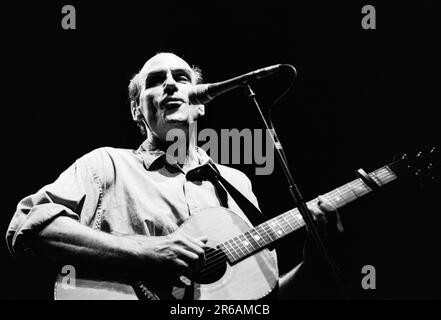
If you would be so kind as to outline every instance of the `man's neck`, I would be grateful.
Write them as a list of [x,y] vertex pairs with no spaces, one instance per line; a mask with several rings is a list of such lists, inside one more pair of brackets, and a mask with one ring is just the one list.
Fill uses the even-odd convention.
[[164,141],[154,135],[150,134],[149,135],[148,141],[157,148],[163,151],[168,154],[174,158],[177,156],[174,154],[170,154],[170,150],[169,148],[173,145],[172,151],[179,150],[185,150],[185,155],[183,156],[179,154],[177,161],[182,170],[186,172],[196,167],[200,164],[199,161],[199,157],[196,144],[196,139],[194,138],[185,139],[180,146],[178,141]]
[[191,145],[187,148],[187,152],[186,157],[184,163],[179,163],[179,164],[184,171],[185,172],[186,172],[196,167],[200,164],[199,162],[199,158],[196,147],[195,145]]

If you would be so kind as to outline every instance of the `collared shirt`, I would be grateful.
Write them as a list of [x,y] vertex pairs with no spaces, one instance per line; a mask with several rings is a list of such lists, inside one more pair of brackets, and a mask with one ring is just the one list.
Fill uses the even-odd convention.
[[[166,235],[176,230],[189,216],[205,208],[223,205],[222,192],[209,181],[198,177],[198,170],[212,159],[201,149],[197,147],[198,166],[186,172],[162,151],[146,141],[137,150],[121,149],[107,147],[96,149],[77,160],[52,183],[20,201],[7,231],[6,239],[10,251],[18,256],[33,254],[32,250],[26,240],[37,230],[43,227],[56,217],[61,215],[70,217],[91,228],[118,235],[127,235],[138,234],[150,236]],[[247,198],[258,207],[257,199],[252,191],[251,183],[247,176],[239,171],[222,165],[215,164],[220,173]],[[229,195],[227,201],[228,207],[248,222],[247,218]]]

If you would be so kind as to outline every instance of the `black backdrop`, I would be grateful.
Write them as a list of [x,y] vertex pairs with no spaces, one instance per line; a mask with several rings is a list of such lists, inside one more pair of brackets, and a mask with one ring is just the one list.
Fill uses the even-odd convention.
[[[0,230],[4,234],[18,201],[54,179],[77,158],[94,148],[105,146],[136,148],[142,140],[130,118],[126,90],[130,78],[150,56],[159,51],[173,51],[203,69],[206,81],[215,82],[275,63],[288,63],[297,67],[298,75],[294,87],[278,105],[274,119],[295,177],[305,197],[310,199],[353,179],[355,169],[373,170],[391,161],[395,154],[438,143],[438,124],[440,57],[441,50],[438,12],[432,2],[394,3],[352,2],[347,4],[327,3],[246,4],[219,2],[200,4],[132,2],[74,2],[44,3],[22,2],[4,8],[7,30],[2,51],[6,89],[2,95],[3,177],[3,204]],[[410,183],[398,183],[341,210],[346,233],[339,239],[336,253],[349,297],[360,299],[416,299],[441,297],[440,210],[437,185],[418,190]],[[6,299],[50,297],[50,271],[38,264],[18,265],[11,259],[4,243],[0,244],[3,276],[0,297]],[[257,112],[240,89],[218,98],[207,106],[207,115],[201,125],[211,128],[263,128]],[[254,165],[234,165],[250,177],[263,212],[270,217],[292,207],[280,166],[276,165],[274,173],[268,176],[254,176]],[[304,233],[300,232],[279,244],[280,265],[283,272],[291,264],[300,260]],[[288,78],[282,74],[260,81],[254,88],[262,104],[267,105],[285,88]],[[366,4],[374,4],[377,12],[377,30],[361,29],[361,7]],[[61,8],[66,4],[75,5],[77,15],[77,30],[61,29]],[[361,267],[368,264],[375,266],[377,273],[376,290],[362,290],[361,285]]]

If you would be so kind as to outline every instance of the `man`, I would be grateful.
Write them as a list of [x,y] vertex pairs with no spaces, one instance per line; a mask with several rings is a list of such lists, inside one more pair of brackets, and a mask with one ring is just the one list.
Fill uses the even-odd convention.
[[[196,146],[196,133],[193,125],[205,112],[204,105],[190,105],[189,100],[189,90],[199,81],[200,73],[181,58],[171,53],[160,53],[148,60],[138,74],[132,79],[129,90],[133,120],[144,130],[147,138],[138,150],[102,148],[93,151],[80,158],[55,181],[20,202],[7,232],[7,243],[11,252],[19,257],[41,256],[60,263],[94,266],[94,269],[132,279],[161,277],[171,277],[178,273],[192,276],[203,267],[205,260],[204,247],[207,240],[206,236],[194,238],[177,229],[191,214],[206,207],[226,205],[246,219],[245,215],[231,198],[223,199],[222,193],[213,181],[198,177],[197,170],[211,161],[206,153]],[[257,200],[253,193],[249,179],[242,172],[220,165],[216,165],[221,174],[257,207]],[[179,143],[184,147],[185,153],[176,159],[168,150],[173,141],[166,137],[173,130],[180,130],[184,136]],[[289,299],[289,284],[294,271],[280,278],[280,293]],[[331,207],[328,202],[311,209],[315,215],[320,216]]]

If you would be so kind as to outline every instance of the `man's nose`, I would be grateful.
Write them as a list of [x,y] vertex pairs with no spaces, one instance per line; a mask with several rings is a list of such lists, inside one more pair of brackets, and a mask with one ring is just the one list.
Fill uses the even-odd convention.
[[171,74],[168,74],[166,79],[163,85],[165,94],[166,93],[172,93],[178,90],[176,82]]

